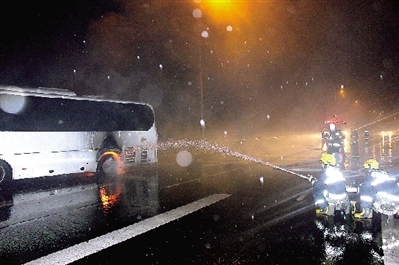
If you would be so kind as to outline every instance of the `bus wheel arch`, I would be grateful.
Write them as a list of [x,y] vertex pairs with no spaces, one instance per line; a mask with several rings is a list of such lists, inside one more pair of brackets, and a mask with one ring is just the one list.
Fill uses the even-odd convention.
[[12,173],[13,175],[12,167],[5,161],[1,159],[0,160],[0,184],[2,184],[4,183],[12,180]]

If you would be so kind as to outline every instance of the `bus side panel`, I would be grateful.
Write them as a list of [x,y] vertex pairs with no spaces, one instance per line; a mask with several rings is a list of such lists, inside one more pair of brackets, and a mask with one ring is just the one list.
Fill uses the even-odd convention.
[[0,142],[1,150],[3,150],[3,154],[14,154],[35,153],[39,153],[57,151],[86,150],[94,149],[93,137],[95,133],[93,132],[0,132]]
[[77,151],[63,152],[45,153],[27,154],[7,156],[0,156],[0,158],[5,160],[13,167],[13,178],[18,179],[65,174],[89,172],[95,172],[97,167],[96,156],[98,152],[88,150],[86,151]]
[[0,154],[0,158],[9,163],[13,169],[13,178],[17,179],[83,172],[95,172],[97,167],[96,157],[97,155],[97,149],[93,142],[93,137],[94,133],[88,132],[1,132],[0,144],[4,153]]

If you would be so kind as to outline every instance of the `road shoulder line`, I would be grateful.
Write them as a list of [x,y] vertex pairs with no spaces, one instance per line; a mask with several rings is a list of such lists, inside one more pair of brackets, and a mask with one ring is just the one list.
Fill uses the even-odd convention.
[[230,196],[229,194],[214,194],[209,196],[188,204],[169,211],[117,230],[108,233],[85,242],[80,243],[70,247],[50,254],[26,263],[27,265],[68,264],[83,258],[107,248],[127,240],[163,225],[199,210],[226,198]]

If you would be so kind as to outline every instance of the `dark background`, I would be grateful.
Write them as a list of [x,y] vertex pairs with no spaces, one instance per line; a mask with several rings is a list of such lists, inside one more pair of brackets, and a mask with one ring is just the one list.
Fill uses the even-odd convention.
[[[73,0],[69,1],[1,1],[0,84],[34,87],[53,87],[70,89],[80,95],[101,95],[108,98],[150,102],[154,107],[160,134],[164,137],[178,137],[198,135],[201,130],[200,119],[205,118],[207,135],[218,135],[225,131],[238,137],[271,131],[292,129],[319,130],[325,120],[336,114],[354,127],[377,115],[397,112],[399,73],[399,5],[397,1],[369,0],[337,1],[184,1]],[[203,15],[197,19],[193,16],[194,9],[200,9]],[[209,33],[207,38],[200,36],[203,31]],[[201,101],[201,86],[204,94]]]

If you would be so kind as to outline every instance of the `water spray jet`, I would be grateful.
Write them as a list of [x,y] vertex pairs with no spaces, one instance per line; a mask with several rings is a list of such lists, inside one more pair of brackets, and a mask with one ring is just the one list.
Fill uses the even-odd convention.
[[157,145],[158,150],[164,151],[172,148],[175,149],[192,148],[219,153],[223,155],[240,158],[244,160],[262,164],[282,171],[299,177],[310,181],[310,177],[306,176],[285,168],[275,165],[271,163],[248,155],[242,154],[236,151],[221,145],[216,144],[212,144],[204,140],[192,140],[194,141],[186,140],[177,140],[169,139],[168,141],[160,143]]

